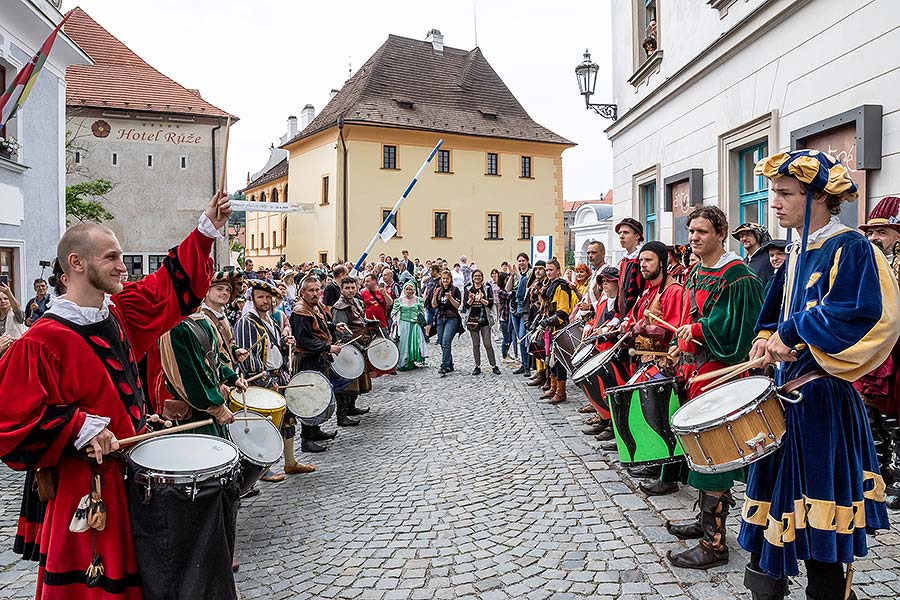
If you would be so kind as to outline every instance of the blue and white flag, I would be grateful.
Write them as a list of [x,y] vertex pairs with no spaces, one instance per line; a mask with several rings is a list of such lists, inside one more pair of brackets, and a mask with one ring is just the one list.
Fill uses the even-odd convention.
[[385,226],[379,234],[382,241],[385,243],[389,242],[396,234],[397,230],[391,221],[387,221]]

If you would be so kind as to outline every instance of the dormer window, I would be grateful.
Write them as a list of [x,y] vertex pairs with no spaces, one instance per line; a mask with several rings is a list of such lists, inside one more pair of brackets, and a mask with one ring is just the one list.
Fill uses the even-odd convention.
[[487,110],[482,110],[480,109],[479,111],[485,119],[490,120],[492,120],[496,121],[498,117],[497,113]]
[[397,103],[400,108],[408,109],[412,109],[415,103],[410,99],[397,97],[393,99],[397,102]]

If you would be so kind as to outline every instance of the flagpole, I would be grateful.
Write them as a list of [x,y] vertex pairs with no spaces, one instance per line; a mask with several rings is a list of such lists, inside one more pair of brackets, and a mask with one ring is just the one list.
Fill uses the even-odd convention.
[[[405,190],[396,202],[391,211],[373,237],[354,266],[354,272],[359,273],[360,269],[369,253],[388,226],[405,200],[408,196],[427,166],[432,160],[443,143],[443,139],[440,139],[432,150],[415,175]],[[396,231],[396,230],[391,234],[391,238]]]

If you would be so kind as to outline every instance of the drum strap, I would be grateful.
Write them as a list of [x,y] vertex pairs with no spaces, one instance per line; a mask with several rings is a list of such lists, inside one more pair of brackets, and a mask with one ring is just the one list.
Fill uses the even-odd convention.
[[824,370],[816,369],[799,377],[789,381],[780,388],[783,393],[790,393],[815,380],[829,376]]
[[203,359],[210,372],[211,379],[218,384],[219,378],[219,372],[216,366],[216,356],[212,346],[212,340],[202,326],[195,320],[191,317],[187,317],[184,321],[191,330],[201,347],[204,353]]

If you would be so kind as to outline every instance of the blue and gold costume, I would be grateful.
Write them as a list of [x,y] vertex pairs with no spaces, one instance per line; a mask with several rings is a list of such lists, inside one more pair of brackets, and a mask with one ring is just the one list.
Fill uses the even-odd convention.
[[[861,234],[842,225],[835,216],[825,227],[809,234],[805,256],[801,260],[800,244],[792,244],[785,268],[779,269],[767,294],[756,328],[760,337],[767,338],[777,332],[786,346],[797,348],[797,360],[778,368],[776,379],[779,385],[816,371],[824,371],[824,376],[799,387],[803,399],[797,403],[785,403],[786,433],[780,450],[750,466],[739,544],[759,558],[759,568],[775,580],[799,574],[798,560],[812,560],[824,563],[847,563],[867,554],[866,533],[889,527],[885,503],[885,486],[880,472],[864,404],[851,383],[884,362],[898,338],[898,312],[900,296],[886,260]],[[761,162],[756,171],[769,177],[787,174],[837,197],[856,191],[856,185],[835,170],[841,166],[825,155],[806,150],[773,156]],[[811,160],[822,167],[818,174],[829,182],[817,181]],[[790,168],[790,163],[802,158],[800,168]]]

